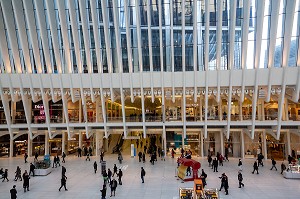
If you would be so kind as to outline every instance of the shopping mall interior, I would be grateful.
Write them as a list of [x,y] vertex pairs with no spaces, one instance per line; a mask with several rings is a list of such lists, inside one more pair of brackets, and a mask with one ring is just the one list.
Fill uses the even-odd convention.
[[37,152],[39,155],[71,154],[75,153],[78,147],[91,147],[95,156],[100,154],[100,150],[113,151],[113,145],[121,145],[137,140],[143,140],[150,136],[154,135],[161,140],[160,147],[166,151],[183,149],[189,149],[201,157],[216,153],[227,154],[231,157],[255,156],[259,153],[265,154],[265,158],[285,159],[289,155],[300,156],[300,105],[299,101],[300,79],[299,21],[300,5],[298,0],[222,0],[218,1],[206,0],[164,0],[146,1],[136,0],[116,1],[64,0],[60,1],[36,0],[30,1],[0,0],[0,98],[0,156],[5,157],[21,156],[26,152],[30,157]]

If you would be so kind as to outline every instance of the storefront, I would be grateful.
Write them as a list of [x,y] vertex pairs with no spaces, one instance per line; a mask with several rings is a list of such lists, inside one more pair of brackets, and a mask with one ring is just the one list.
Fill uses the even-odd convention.
[[286,138],[285,134],[287,133],[281,133],[280,135],[280,139],[278,140],[276,140],[273,136],[268,133],[266,133],[266,137],[267,151],[267,158],[270,159],[272,158],[280,160],[285,159],[286,159]]
[[264,141],[263,137],[263,133],[261,132],[256,132],[254,133],[254,137],[253,141],[248,135],[249,134],[244,134],[244,147],[245,155],[254,155],[252,156],[257,157],[257,154],[261,153],[265,153],[263,151],[263,141]]
[[10,144],[9,139],[10,141],[10,136],[11,135],[7,134],[0,137],[0,157],[9,157],[9,152]]
[[32,140],[32,154],[30,155],[35,155],[36,152],[39,154],[37,155],[44,156],[45,152],[45,136],[43,133],[42,135],[38,135],[37,137]]
[[221,153],[221,132],[219,131],[208,131],[207,133],[207,137],[208,138],[204,139],[204,156],[207,156],[209,154],[215,157],[218,152]]
[[34,103],[32,101],[32,123],[36,124],[41,123],[45,123],[46,118],[45,115],[44,106],[42,101],[41,101]]
[[49,139],[49,148],[50,148],[49,152],[51,156],[60,155],[62,154],[62,135],[60,134],[58,135],[56,135],[53,139]]
[[23,102],[21,101],[19,101],[15,103],[15,108],[14,106],[15,110],[14,108],[15,111],[13,113],[13,122],[11,122],[15,124],[20,123],[26,123],[25,110],[24,112]]
[[59,101],[55,103],[51,100],[49,102],[49,106],[50,122],[53,123],[61,123],[65,120],[62,119],[64,118],[63,111],[63,107],[62,100]]
[[6,124],[7,123],[6,120],[4,109],[2,102],[1,100],[0,102],[0,124]]

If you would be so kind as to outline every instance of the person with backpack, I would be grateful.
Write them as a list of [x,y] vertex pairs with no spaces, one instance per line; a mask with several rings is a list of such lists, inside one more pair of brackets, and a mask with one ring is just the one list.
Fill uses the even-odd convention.
[[144,183],[144,178],[146,174],[146,173],[143,167],[141,167],[141,175],[142,183]]
[[117,183],[118,184],[116,180],[113,178],[114,179],[110,182],[111,192],[111,196],[109,197],[115,196],[115,192],[117,187]]
[[204,169],[202,169],[202,172],[200,177],[202,181],[203,187],[204,188],[205,187],[207,183],[206,182],[207,175],[204,171]]
[[265,158],[264,157],[261,152],[260,155],[259,153],[257,158],[258,162],[258,167],[260,164],[263,168],[264,164],[263,166],[263,161],[261,161]]
[[276,164],[276,160],[275,162],[274,158],[270,159],[272,160],[272,166],[270,170],[273,170],[271,169],[275,168],[277,172]]

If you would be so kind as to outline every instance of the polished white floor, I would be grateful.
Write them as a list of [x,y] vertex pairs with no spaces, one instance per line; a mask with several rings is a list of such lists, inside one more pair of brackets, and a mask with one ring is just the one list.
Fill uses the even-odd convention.
[[[101,198],[100,191],[103,181],[100,175],[100,170],[99,157],[92,157],[91,161],[85,161],[84,157],[78,158],[73,155],[66,157],[65,166],[67,170],[66,174],[68,178],[67,183],[68,192],[63,190],[59,192],[61,172],[61,167],[56,168],[47,176],[41,176],[31,177],[30,182],[30,192],[23,193],[22,182],[17,182],[13,181],[15,169],[18,165],[22,168],[22,174],[25,169],[29,169],[29,163],[24,164],[23,158],[0,158],[0,168],[9,168],[9,182],[0,182],[0,198],[10,198],[9,191],[14,184],[17,184],[18,198],[24,199],[40,198],[38,199],[63,198],[71,199],[92,198]],[[219,176],[224,172],[229,176],[229,195],[226,196],[223,190],[220,194],[221,198],[238,198],[246,199],[250,198],[257,199],[276,198],[280,199],[285,198],[299,198],[300,192],[300,180],[289,180],[282,177],[279,170],[281,162],[277,162],[278,171],[270,170],[271,164],[268,160],[263,168],[260,167],[259,174],[252,174],[252,165],[254,160],[250,159],[243,160],[244,164],[243,174],[245,187],[240,189],[238,188],[237,173],[237,167],[238,159],[232,158],[229,162],[225,162],[223,167],[219,167],[219,173],[214,173],[208,166],[206,158],[192,157],[201,162],[203,168],[208,175],[207,188],[219,188],[220,184]],[[149,163],[149,159],[146,163],[139,163],[137,159],[124,155],[124,161],[122,165],[117,164],[117,166],[122,168],[124,174],[122,187],[118,185],[115,198],[124,199],[178,199],[179,187],[192,187],[194,182],[187,182],[183,183],[175,177],[176,160],[169,157],[164,161],[158,161],[154,166]],[[113,164],[117,162],[117,155],[106,155],[107,167],[112,168]],[[145,183],[141,184],[140,173],[140,168],[142,165],[146,171]],[[94,175],[93,166],[94,159],[98,162],[98,173]],[[107,198],[110,198],[110,188],[108,188]],[[29,161],[33,160],[32,156]]]

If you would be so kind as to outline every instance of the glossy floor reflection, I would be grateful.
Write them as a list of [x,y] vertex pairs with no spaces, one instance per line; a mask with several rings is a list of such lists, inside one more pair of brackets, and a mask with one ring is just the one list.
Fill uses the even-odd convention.
[[[20,166],[23,174],[25,169],[29,170],[29,163],[25,164],[22,157],[10,158],[0,158],[0,168],[9,168],[8,182],[0,182],[0,198],[10,198],[9,191],[14,184],[17,184],[18,198],[24,199],[40,198],[38,199],[55,198],[68,198],[72,199],[87,198],[101,198],[100,188],[102,188],[103,181],[100,172],[99,157],[92,157],[90,161],[85,161],[84,157],[78,158],[73,155],[66,157],[65,166],[67,170],[66,174],[68,178],[67,183],[68,192],[63,190],[59,192],[61,172],[61,167],[56,168],[47,176],[43,177],[41,176],[31,177],[30,182],[30,191],[25,193],[22,187],[23,183],[19,181],[17,182],[13,181],[16,167]],[[245,188],[238,189],[237,170],[238,159],[232,158],[229,162],[225,162],[223,167],[219,167],[219,173],[214,173],[208,166],[206,158],[192,157],[201,162],[203,168],[208,175],[207,182],[207,187],[220,187],[220,180],[218,177],[224,172],[228,175],[229,181],[229,195],[225,196],[224,191],[220,192],[221,198],[241,198],[246,199],[251,198],[255,199],[276,198],[298,198],[300,194],[300,189],[299,180],[292,180],[284,179],[280,173],[280,166],[281,162],[277,161],[277,165],[278,171],[270,170],[271,166],[271,161],[266,161],[265,166],[259,170],[259,174],[252,174],[253,159],[243,159],[244,167],[243,173]],[[128,198],[133,199],[179,199],[178,192],[179,187],[192,187],[194,182],[189,182],[183,183],[175,177],[176,164],[176,160],[169,157],[164,161],[158,160],[154,166],[150,164],[149,159],[144,163],[139,163],[138,158],[134,158],[124,155],[124,160],[122,165],[116,165],[123,170],[123,186],[118,185],[115,198],[124,199]],[[107,155],[103,158],[107,161],[107,168],[112,168],[114,163],[117,163],[117,155]],[[146,171],[145,183],[141,184],[140,173],[140,168],[142,165]],[[94,175],[93,164],[97,159],[98,167],[98,172]],[[107,198],[110,198],[110,188],[108,188]],[[32,156],[29,161],[33,160]]]

